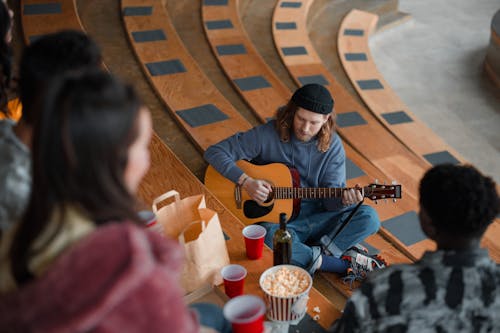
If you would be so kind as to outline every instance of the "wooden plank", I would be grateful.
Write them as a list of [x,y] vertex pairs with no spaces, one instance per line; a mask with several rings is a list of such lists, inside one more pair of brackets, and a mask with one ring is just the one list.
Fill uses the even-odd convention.
[[[202,152],[209,146],[239,131],[245,131],[252,126],[239,114],[212,83],[196,63],[183,44],[175,30],[165,9],[160,0],[121,0],[122,16],[129,40],[145,75],[151,84],[153,89],[164,103],[172,115]],[[163,32],[165,39],[153,41],[138,41],[134,34],[147,32],[158,31]],[[151,15],[126,15],[126,8],[150,8]],[[192,119],[202,122],[201,125],[190,123],[188,118],[181,116],[183,111],[198,113]],[[207,105],[211,105],[211,109],[203,110]],[[155,75],[155,68],[161,74]],[[222,121],[220,117],[228,117]]]
[[[339,30],[337,43],[339,56],[344,69],[352,84],[368,108],[387,129],[393,133],[410,149],[420,156],[432,154],[445,151],[449,153],[459,162],[464,163],[464,159],[458,152],[448,145],[426,125],[416,117],[396,94],[378,70],[371,54],[368,42],[370,36],[375,29],[378,19],[377,15],[359,10],[353,9],[343,19]],[[384,89],[363,89],[359,82],[365,82],[369,80],[377,80]],[[347,34],[344,31],[354,31],[362,31],[363,35]]]
[[487,75],[496,86],[498,88],[500,88],[500,9],[494,15],[491,22],[491,33],[488,47],[484,62],[484,68]]
[[[32,12],[37,11],[32,9],[30,15],[24,15],[25,9],[36,8],[42,4],[40,0],[23,0],[20,2],[21,14],[21,21],[25,42],[27,44],[29,44],[30,40],[39,36],[65,29],[69,29],[82,30],[82,25],[77,14],[75,0],[70,0],[50,1],[50,5],[56,6],[51,8],[53,13],[43,14],[35,14]],[[43,13],[43,8],[38,7],[39,11]],[[56,9],[60,8],[60,12],[54,11],[54,8]]]

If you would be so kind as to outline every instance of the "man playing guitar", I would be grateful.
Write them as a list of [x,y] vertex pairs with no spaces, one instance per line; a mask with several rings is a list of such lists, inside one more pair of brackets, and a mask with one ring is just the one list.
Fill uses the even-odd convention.
[[[243,133],[238,133],[208,148],[205,153],[205,158],[215,170],[231,181],[241,186],[256,203],[264,205],[272,196],[273,186],[267,180],[251,177],[235,163],[240,160],[248,160],[255,164],[263,165],[273,163],[281,163],[297,170],[300,177],[300,186],[312,188],[343,188],[346,184],[345,152],[340,138],[335,131],[334,101],[327,89],[318,84],[307,84],[296,90],[288,104],[277,111],[277,118]],[[368,205],[356,205],[363,201],[364,194],[362,188],[344,190],[340,196],[321,199],[302,199],[300,205],[300,213],[288,222],[288,228],[293,237],[292,252],[292,263],[308,270],[312,274],[316,269],[344,274],[349,270],[357,278],[374,269],[384,267],[384,262],[375,257],[370,256],[355,245],[379,229],[380,221],[376,211]],[[267,230],[265,243],[272,248],[272,237],[279,225],[266,221],[264,217],[261,223]],[[333,236],[355,207],[358,208],[351,220],[333,240]]]

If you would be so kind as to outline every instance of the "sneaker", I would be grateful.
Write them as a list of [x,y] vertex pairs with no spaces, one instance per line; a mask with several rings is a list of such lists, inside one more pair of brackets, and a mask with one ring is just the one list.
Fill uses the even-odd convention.
[[355,246],[353,246],[344,253],[341,258],[348,262],[348,267],[346,275],[343,279],[344,282],[349,282],[352,288],[352,283],[357,280],[360,281],[364,280],[366,277],[368,272],[384,268],[384,267],[388,266],[384,259],[377,255],[368,255],[366,249],[361,249]]
[[357,252],[359,252],[363,254],[368,255],[369,253],[368,249],[366,247],[359,243],[357,243],[353,245],[350,249],[355,248],[357,249]]

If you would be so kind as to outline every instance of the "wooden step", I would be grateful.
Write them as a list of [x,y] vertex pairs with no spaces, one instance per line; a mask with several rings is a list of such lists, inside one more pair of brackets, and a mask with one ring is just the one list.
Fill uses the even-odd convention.
[[150,82],[153,89],[164,102],[166,107],[202,152],[211,145],[239,131],[245,131],[252,126],[239,114],[210,81],[196,63],[179,38],[161,1],[157,0],[122,0],[121,5],[123,21],[129,40],[142,67],[145,75]]
[[[432,162],[439,156],[446,156],[452,163],[465,163],[464,159],[458,152],[448,145],[426,125],[415,116],[396,94],[378,70],[370,52],[368,41],[370,35],[374,32],[378,19],[377,15],[367,12],[353,9],[344,17],[339,30],[337,44],[339,56],[343,66],[353,86],[368,108],[387,129],[398,137],[403,144],[417,154]],[[363,89],[367,82],[377,85],[377,89]]]

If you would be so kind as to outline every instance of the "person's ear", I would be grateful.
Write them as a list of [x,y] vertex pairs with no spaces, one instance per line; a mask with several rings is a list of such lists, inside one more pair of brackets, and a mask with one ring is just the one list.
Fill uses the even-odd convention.
[[331,114],[326,114],[328,115],[325,115],[323,124],[324,124],[328,121],[331,116]]
[[419,212],[419,218],[421,227],[425,235],[429,238],[433,240],[436,240],[437,234],[437,230],[432,222],[431,218],[428,215],[422,207]]

